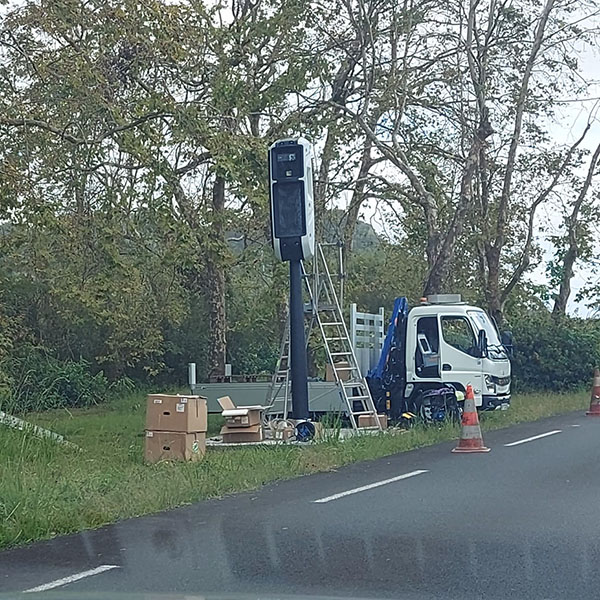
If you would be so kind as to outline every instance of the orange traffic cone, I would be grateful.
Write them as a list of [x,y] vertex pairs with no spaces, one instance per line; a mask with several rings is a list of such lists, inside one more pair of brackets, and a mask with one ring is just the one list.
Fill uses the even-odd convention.
[[458,445],[452,452],[457,453],[489,452],[491,449],[484,446],[476,407],[473,389],[469,383],[466,390],[462,420],[461,434]]
[[600,371],[597,369],[595,369],[594,373],[592,389],[590,405],[589,409],[586,413],[587,416],[600,416]]

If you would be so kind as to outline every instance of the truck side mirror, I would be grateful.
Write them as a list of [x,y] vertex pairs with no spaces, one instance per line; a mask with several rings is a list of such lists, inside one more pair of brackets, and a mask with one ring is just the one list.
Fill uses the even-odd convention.
[[504,330],[506,331],[501,332],[501,342],[505,349],[508,355],[512,358],[514,353],[514,349],[512,332],[508,330]]
[[487,337],[486,333],[483,329],[479,331],[478,336],[477,345],[479,357],[487,357]]

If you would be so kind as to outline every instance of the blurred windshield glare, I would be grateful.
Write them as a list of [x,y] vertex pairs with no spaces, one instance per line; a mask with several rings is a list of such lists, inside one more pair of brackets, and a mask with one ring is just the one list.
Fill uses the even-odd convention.
[[506,354],[499,338],[498,333],[494,325],[486,313],[481,310],[470,310],[468,313],[478,330],[484,330],[486,333],[488,345],[490,352],[490,358],[505,358]]

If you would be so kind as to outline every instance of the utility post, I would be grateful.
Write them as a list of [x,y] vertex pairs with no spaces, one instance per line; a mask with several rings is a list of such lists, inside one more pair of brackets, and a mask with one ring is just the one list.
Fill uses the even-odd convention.
[[312,258],[315,250],[313,186],[312,164],[313,153],[310,141],[300,138],[278,140],[269,149],[270,198],[271,202],[271,227],[274,251],[277,259],[290,262],[290,348],[292,399],[292,418],[297,419],[309,419],[306,343],[304,328],[304,315],[301,261]]

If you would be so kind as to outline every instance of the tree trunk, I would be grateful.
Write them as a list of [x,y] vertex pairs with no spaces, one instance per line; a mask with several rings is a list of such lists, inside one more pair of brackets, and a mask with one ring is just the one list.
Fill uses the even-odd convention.
[[553,317],[557,319],[565,315],[567,306],[571,291],[571,282],[574,272],[574,266],[578,253],[578,246],[574,237],[563,259],[563,269],[558,296],[557,294],[553,308]]
[[217,250],[223,246],[223,227],[221,219],[225,204],[225,179],[217,174],[213,186],[212,202],[213,212],[212,235],[212,246],[217,249],[211,249],[207,254],[207,299],[209,310],[209,333],[208,370],[209,376],[224,375],[225,368],[226,344],[225,270],[222,259],[222,253]]
[[563,260],[563,266],[560,285],[559,292],[555,299],[553,310],[553,317],[558,318],[565,315],[568,301],[571,291],[571,287],[570,283],[574,273],[574,265],[578,257],[579,252],[578,241],[578,222],[580,210],[591,185],[592,181],[600,155],[600,143],[596,149],[591,159],[585,180],[575,202],[570,216],[568,222],[568,234],[569,244]]
[[491,265],[488,261],[488,285],[487,294],[488,308],[489,312],[494,319],[499,327],[504,323],[504,302],[502,301],[501,292],[499,284],[499,272],[500,268],[498,262]]
[[486,140],[493,132],[488,119],[487,111],[484,111],[481,117],[481,121],[473,138],[463,171],[458,205],[455,210],[452,220],[441,241],[437,255],[427,277],[424,287],[423,296],[442,292],[449,275],[457,241],[462,231],[467,212],[471,206],[473,197],[473,179],[478,167],[481,150],[485,147]]
[[529,89],[530,81],[538,54],[544,41],[545,29],[556,0],[546,0],[541,12],[534,34],[533,43],[526,62],[519,88],[519,92],[515,105],[515,112],[513,128],[504,174],[496,218],[495,239],[487,241],[487,264],[488,268],[487,281],[488,288],[485,292],[490,312],[500,326],[503,320],[503,310],[507,295],[500,290],[500,261],[502,250],[505,244],[506,229],[510,214],[510,199],[512,187],[512,180],[515,168]]
[[499,327],[504,320],[503,315],[504,304],[502,300],[502,294],[500,284],[500,260],[501,254],[499,248],[489,243],[486,248],[487,275],[486,279],[487,283],[487,288],[484,293],[487,299],[488,307],[490,314],[494,317]]

